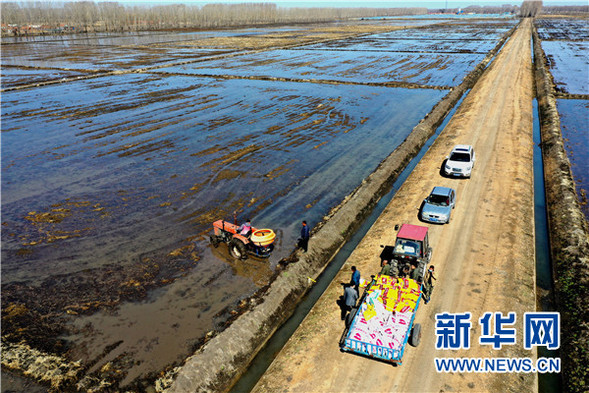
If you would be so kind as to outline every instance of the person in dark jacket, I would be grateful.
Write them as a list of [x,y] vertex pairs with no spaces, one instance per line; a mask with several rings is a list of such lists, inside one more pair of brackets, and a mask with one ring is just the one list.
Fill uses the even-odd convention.
[[304,252],[307,252],[309,238],[310,236],[310,230],[308,226],[306,221],[303,221],[302,224],[301,233],[301,237],[299,240],[299,247],[303,249]]
[[355,307],[356,303],[358,299],[358,292],[351,286],[344,286],[344,295],[343,297],[344,301],[342,310],[341,319],[344,320],[347,313],[351,311],[353,307]]
[[357,293],[359,293],[360,277],[360,273],[357,269],[356,266],[352,266],[351,271],[352,269],[352,274],[351,279],[349,285],[352,286],[353,286]]
[[431,295],[433,291],[434,287],[434,285],[433,281],[437,279],[434,274],[435,267],[431,264],[425,276],[423,286],[424,290],[423,291],[425,303],[426,304],[430,301]]

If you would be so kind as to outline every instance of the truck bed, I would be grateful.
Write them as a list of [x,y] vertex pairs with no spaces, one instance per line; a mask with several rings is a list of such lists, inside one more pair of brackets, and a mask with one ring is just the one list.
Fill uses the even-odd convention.
[[421,299],[421,286],[415,281],[408,278],[397,279],[384,275],[378,275],[366,290],[361,299],[360,304],[351,322],[344,332],[340,345],[342,350],[351,352],[391,362],[400,363],[403,355],[404,350],[410,335],[416,311]]

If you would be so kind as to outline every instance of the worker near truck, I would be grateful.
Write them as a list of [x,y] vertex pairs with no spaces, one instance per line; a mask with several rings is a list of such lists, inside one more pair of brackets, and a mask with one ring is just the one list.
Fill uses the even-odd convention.
[[410,278],[415,281],[418,281],[419,275],[419,270],[418,270],[416,265],[414,264],[412,264],[411,267]]
[[357,291],[351,286],[344,286],[344,304],[342,310],[341,319],[345,321],[346,314],[355,306],[359,296]]
[[387,260],[383,261],[382,268],[380,274],[383,275],[392,276],[392,267],[391,265]]
[[360,273],[357,269],[356,266],[352,266],[351,271],[352,269],[352,273],[351,280],[350,284],[353,285],[357,293],[359,293],[360,277]]
[[431,265],[426,273],[424,280],[423,287],[424,300],[426,304],[430,301],[430,298],[434,287],[433,280],[437,280],[437,279],[434,274],[435,269],[433,265]]
[[356,291],[358,294],[359,292],[360,278],[360,273],[357,269],[356,266],[352,266],[351,271],[352,269],[352,274],[351,279],[349,283],[340,283],[345,286],[349,286],[353,287]]

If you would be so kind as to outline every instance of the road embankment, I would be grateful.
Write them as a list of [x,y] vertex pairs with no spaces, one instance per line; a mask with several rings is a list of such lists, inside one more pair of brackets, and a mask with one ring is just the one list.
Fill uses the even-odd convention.
[[399,174],[433,134],[446,116],[464,94],[474,86],[494,57],[517,28],[513,27],[469,74],[460,85],[450,91],[414,129],[404,142],[387,157],[372,174],[316,227],[310,241],[308,253],[293,253],[290,262],[280,273],[267,289],[259,304],[239,317],[228,328],[211,339],[181,366],[156,383],[157,391],[189,392],[227,391],[239,378],[256,354],[280,325],[292,315],[296,306],[309,288],[309,278],[315,278],[322,272],[336,252],[351,236],[381,197],[386,193]]
[[560,120],[556,105],[555,91],[552,77],[549,71],[538,33],[534,28],[534,51],[535,77],[542,139],[541,146],[544,167],[547,210],[556,302],[561,315],[561,353],[564,390],[568,392],[586,392],[589,387],[589,345],[589,306],[585,298],[589,292],[589,231],[587,222],[580,208],[572,175],[570,162],[567,156],[561,132]]

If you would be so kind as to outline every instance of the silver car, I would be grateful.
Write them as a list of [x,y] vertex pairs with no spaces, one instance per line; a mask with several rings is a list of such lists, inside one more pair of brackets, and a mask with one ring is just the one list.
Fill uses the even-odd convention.
[[421,211],[421,220],[433,223],[449,223],[451,219],[451,214],[452,210],[455,206],[456,193],[455,190],[447,187],[434,187],[429,196],[424,201]]

